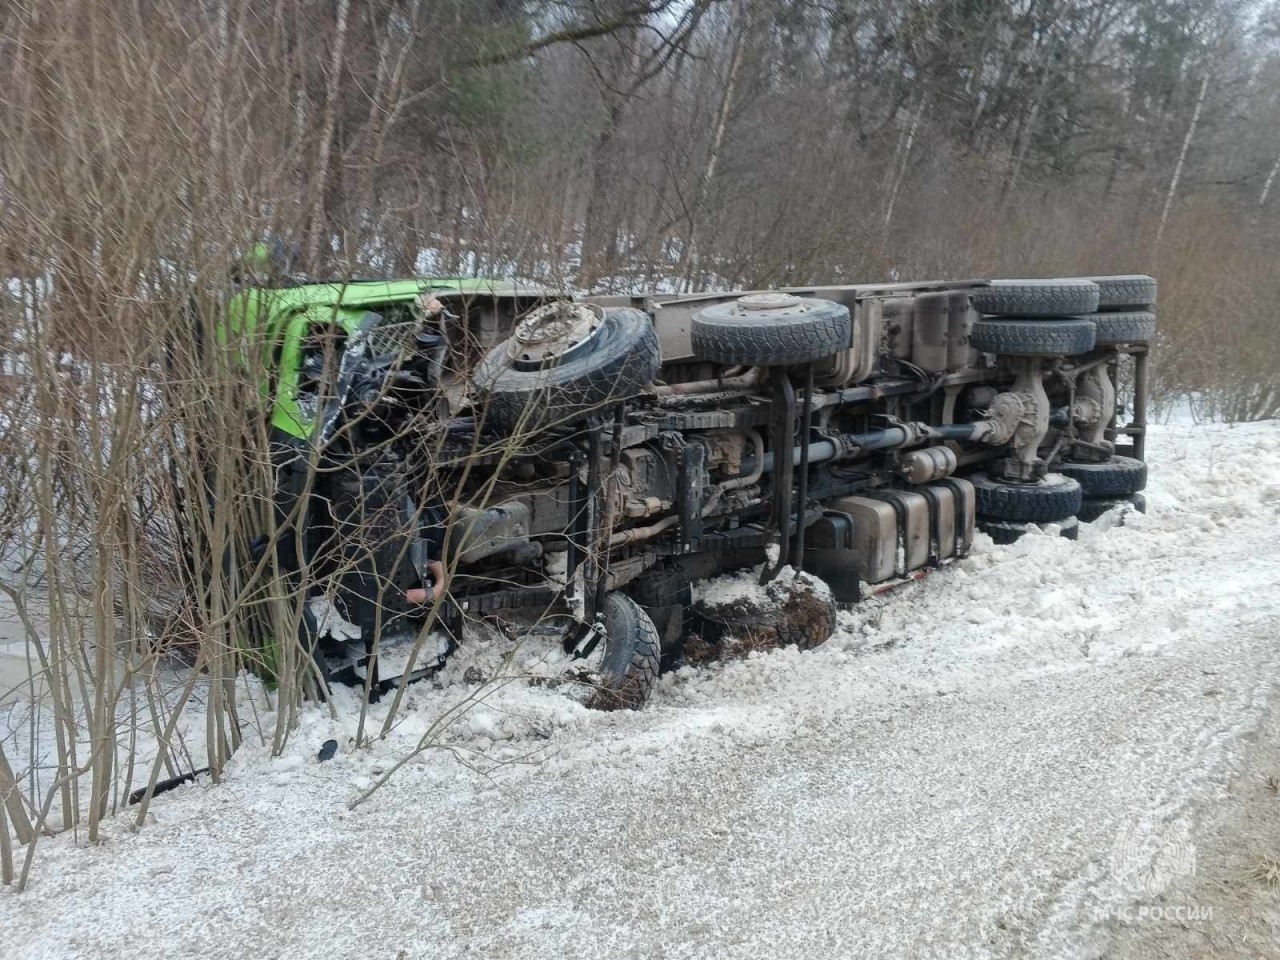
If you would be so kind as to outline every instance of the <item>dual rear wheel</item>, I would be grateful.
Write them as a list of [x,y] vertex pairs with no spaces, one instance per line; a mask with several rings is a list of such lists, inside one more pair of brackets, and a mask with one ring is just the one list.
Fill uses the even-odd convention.
[[983,352],[1007,356],[1041,357],[1076,356],[1102,346],[1151,343],[1156,332],[1155,312],[1156,281],[1148,276],[1130,275],[1073,279],[996,281],[972,294],[973,306],[985,316],[974,324],[970,345]]
[[1145,501],[1139,492],[1145,488],[1147,473],[1146,462],[1118,455],[1101,462],[1064,462],[1058,466],[1059,472],[1034,483],[1013,483],[994,479],[983,473],[970,476],[976,491],[979,521],[997,543],[1011,543],[1025,531],[1028,524],[1055,524],[1063,536],[1075,540],[1079,522],[1093,522],[1112,509],[1127,504],[1145,513]]

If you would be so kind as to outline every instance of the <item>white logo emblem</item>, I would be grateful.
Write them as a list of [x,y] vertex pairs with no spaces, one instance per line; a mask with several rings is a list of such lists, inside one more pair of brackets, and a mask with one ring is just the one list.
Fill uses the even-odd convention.
[[1195,847],[1191,840],[1190,824],[1185,820],[1179,819],[1161,827],[1146,820],[1132,820],[1120,832],[1112,848],[1112,865],[1114,873],[1132,893],[1150,898],[1158,897],[1177,877],[1193,875],[1196,868]]

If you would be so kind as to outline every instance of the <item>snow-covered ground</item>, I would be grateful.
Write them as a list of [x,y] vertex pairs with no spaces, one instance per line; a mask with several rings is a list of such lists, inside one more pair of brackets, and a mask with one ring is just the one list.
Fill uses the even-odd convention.
[[[1280,423],[1162,428],[1153,434],[1150,514],[1082,526],[1079,543],[1039,534],[1002,548],[982,539],[972,557],[883,600],[843,613],[838,636],[812,653],[785,650],[667,676],[643,713],[592,713],[556,690],[515,681],[476,687],[463,662],[450,666],[443,690],[418,685],[404,723],[371,749],[348,746],[356,717],[311,711],[284,758],[250,746],[236,756],[224,785],[195,784],[156,799],[144,830],[113,821],[101,846],[85,850],[70,836],[41,842],[32,889],[0,896],[0,956],[7,957],[721,957],[1098,957],[1136,906],[1187,922],[1198,826],[1213,815],[1278,689],[1280,648]],[[450,748],[426,750],[354,811],[347,805],[416,744],[442,708],[470,694],[487,698],[443,735]],[[331,736],[341,744],[335,760],[318,765],[314,753]]]

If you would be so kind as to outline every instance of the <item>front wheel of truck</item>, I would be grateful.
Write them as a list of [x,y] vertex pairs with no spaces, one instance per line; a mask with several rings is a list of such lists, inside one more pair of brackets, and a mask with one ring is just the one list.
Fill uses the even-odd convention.
[[638,310],[627,308],[596,309],[576,304],[555,304],[529,315],[519,326],[515,334],[482,359],[471,376],[479,398],[478,419],[506,433],[531,434],[545,428],[564,425],[600,413],[618,403],[635,397],[656,378],[661,364],[660,345],[650,317]]
[[658,679],[661,654],[661,638],[652,620],[634,600],[618,591],[607,594],[600,612],[603,622],[603,633],[584,657],[590,665],[592,692],[587,701],[588,706],[604,710],[640,709],[648,700]]

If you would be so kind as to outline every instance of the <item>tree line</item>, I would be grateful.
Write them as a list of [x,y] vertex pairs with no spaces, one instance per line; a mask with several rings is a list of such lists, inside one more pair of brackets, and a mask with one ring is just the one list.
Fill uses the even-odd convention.
[[[1251,367],[1237,360],[1273,292],[1267,253],[1276,238],[1275,181],[1280,168],[1280,7],[1264,0],[297,0],[133,0],[110,4],[11,0],[1,6],[6,144],[2,146],[8,273],[38,273],[50,262],[77,304],[102,281],[104,250],[124,222],[140,222],[148,254],[203,264],[269,232],[295,243],[302,269],[319,275],[498,274],[565,289],[611,292],[962,276],[1151,272],[1164,280],[1162,388],[1205,392],[1232,378],[1253,384],[1279,359],[1273,352]],[[1266,396],[1238,412],[1256,416],[1276,412]]]

